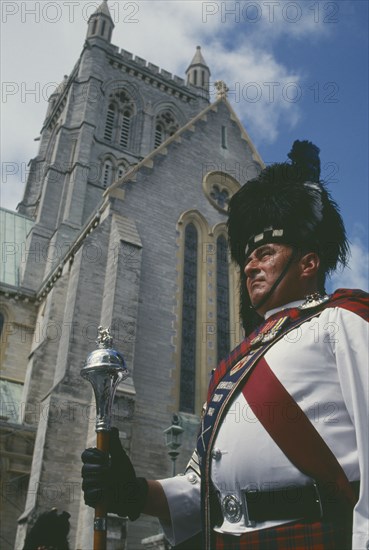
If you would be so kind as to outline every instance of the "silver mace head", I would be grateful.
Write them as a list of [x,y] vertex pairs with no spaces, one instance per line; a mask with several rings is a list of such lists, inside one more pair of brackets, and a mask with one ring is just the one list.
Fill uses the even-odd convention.
[[109,431],[111,426],[111,414],[114,397],[118,384],[129,376],[129,372],[122,354],[112,348],[113,340],[108,329],[104,329],[101,325],[98,329],[97,349],[90,353],[83,368],[80,373],[82,377],[88,380],[92,385],[96,401],[96,432],[103,431]]

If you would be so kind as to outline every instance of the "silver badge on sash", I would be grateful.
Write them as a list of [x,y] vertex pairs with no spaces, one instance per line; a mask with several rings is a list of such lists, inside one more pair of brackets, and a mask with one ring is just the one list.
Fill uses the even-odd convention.
[[299,305],[299,309],[303,310],[316,307],[328,301],[331,298],[327,295],[323,295],[318,292],[305,296],[305,301],[300,307]]

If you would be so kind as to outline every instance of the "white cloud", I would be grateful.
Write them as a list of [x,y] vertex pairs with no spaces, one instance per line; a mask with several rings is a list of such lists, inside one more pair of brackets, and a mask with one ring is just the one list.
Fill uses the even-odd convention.
[[351,255],[349,265],[341,271],[337,271],[331,278],[330,286],[334,289],[337,288],[354,288],[369,291],[369,252],[362,239],[362,232],[360,227],[355,227],[353,236],[351,242]]
[[221,44],[211,45],[210,54],[211,66],[216,74],[220,74],[230,89],[228,97],[240,117],[244,120],[248,130],[254,141],[274,142],[278,135],[281,120],[283,116],[284,123],[292,127],[297,123],[300,115],[300,108],[297,104],[301,93],[300,78],[298,74],[291,73],[269,53],[249,45],[247,39],[243,39],[231,53]]

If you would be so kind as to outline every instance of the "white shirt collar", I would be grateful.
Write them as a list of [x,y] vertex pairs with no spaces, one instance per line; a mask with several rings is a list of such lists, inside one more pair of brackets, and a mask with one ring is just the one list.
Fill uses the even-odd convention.
[[265,313],[264,318],[267,319],[274,314],[285,309],[291,308],[293,307],[297,307],[303,304],[305,300],[298,300],[283,305],[276,308],[270,310]]

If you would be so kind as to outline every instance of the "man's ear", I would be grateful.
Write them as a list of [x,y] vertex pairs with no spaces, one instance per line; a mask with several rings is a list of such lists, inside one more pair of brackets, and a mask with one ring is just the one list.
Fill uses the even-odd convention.
[[309,252],[302,256],[300,260],[301,274],[302,278],[312,278],[318,275],[320,264],[320,260],[318,255],[314,252]]

